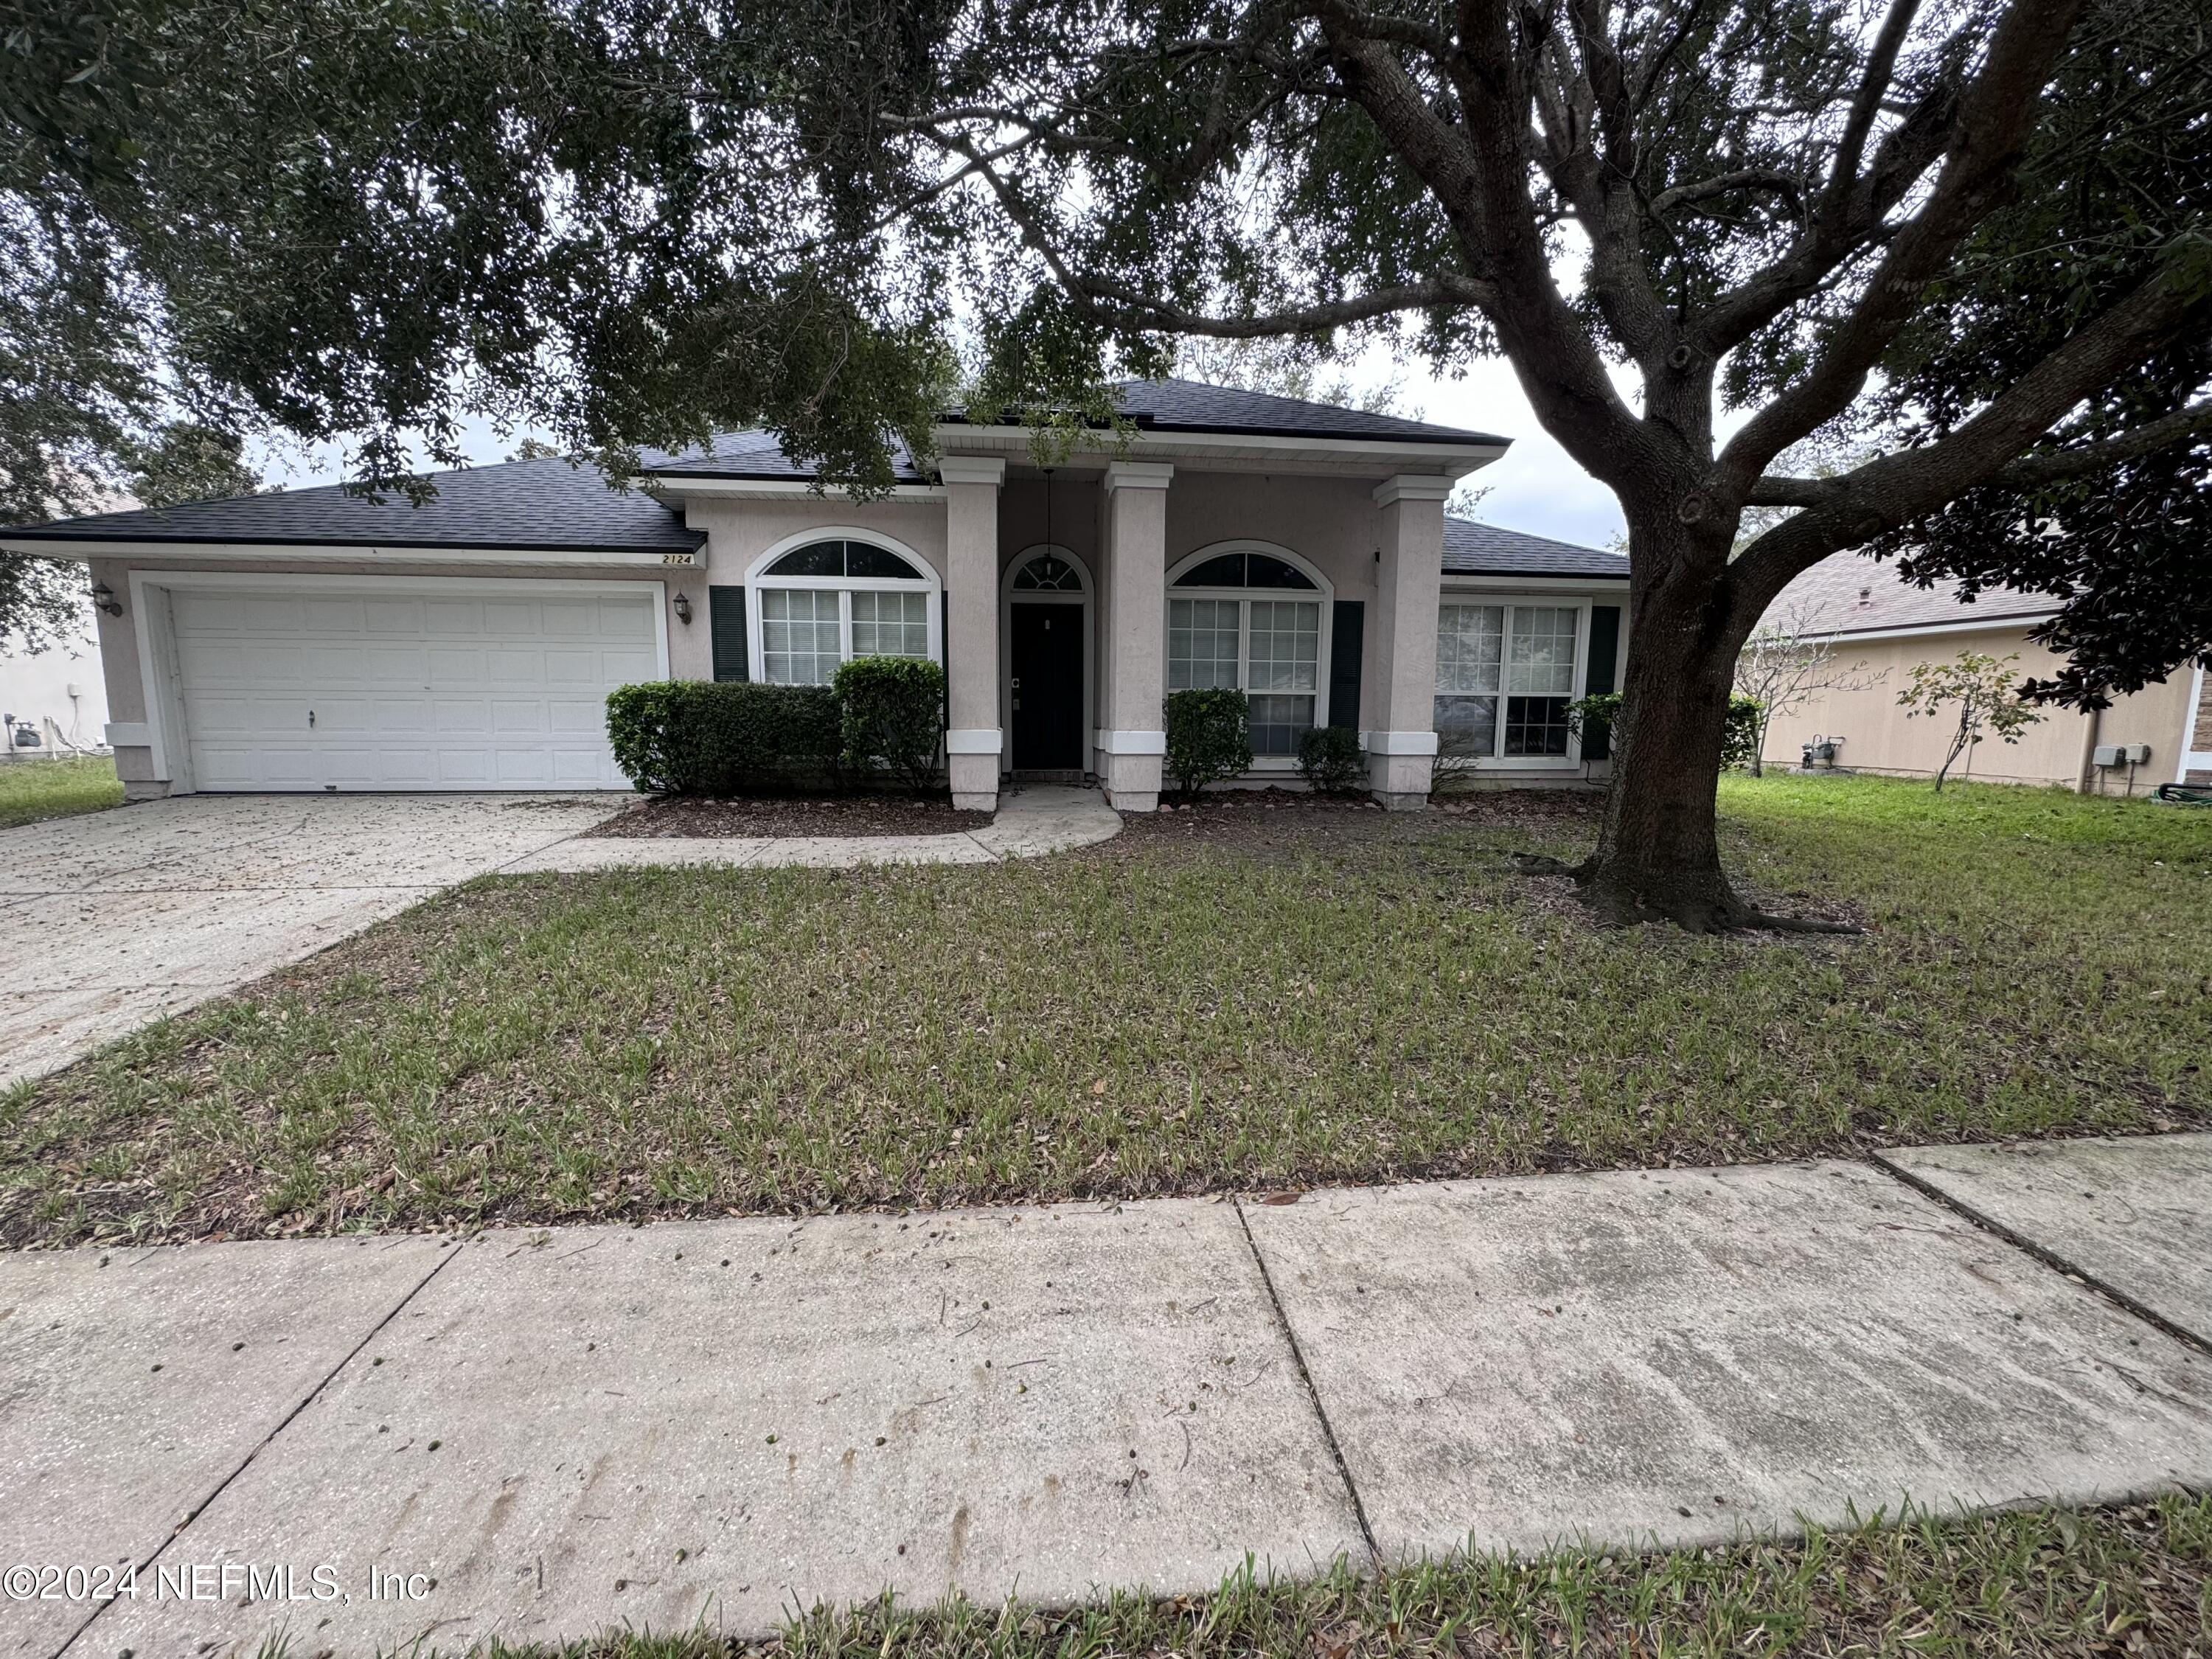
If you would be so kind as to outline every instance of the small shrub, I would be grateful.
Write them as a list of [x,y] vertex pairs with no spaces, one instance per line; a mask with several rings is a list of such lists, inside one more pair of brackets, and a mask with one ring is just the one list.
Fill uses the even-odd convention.
[[[1759,751],[1762,706],[1756,699],[1741,695],[1731,695],[1721,758],[1721,769],[1752,766]],[[1587,741],[1589,733],[1611,731],[1616,726],[1623,700],[1620,693],[1603,693],[1587,696],[1569,705],[1567,714],[1570,728]]]
[[836,776],[842,744],[837,701],[829,687],[678,680],[618,687],[608,698],[608,734],[617,763],[641,793],[724,796],[797,781],[817,782]]
[[1249,771],[1252,763],[1249,733],[1249,700],[1243,691],[1227,689],[1194,689],[1170,692],[1165,700],[1166,769],[1185,795],[1194,795],[1206,785]]
[[1300,737],[1298,767],[1309,787],[1319,793],[1349,793],[1365,788],[1368,779],[1366,759],[1356,731],[1348,727],[1328,726],[1310,729]]
[[861,774],[879,767],[911,789],[922,790],[934,782],[943,733],[946,683],[943,670],[933,662],[911,658],[871,656],[846,660],[835,672],[832,686],[841,711],[843,759],[848,768]]

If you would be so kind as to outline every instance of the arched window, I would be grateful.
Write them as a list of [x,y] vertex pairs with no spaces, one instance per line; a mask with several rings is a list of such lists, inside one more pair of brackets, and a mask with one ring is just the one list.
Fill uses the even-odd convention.
[[854,656],[883,655],[939,659],[938,579],[918,558],[892,544],[847,533],[821,536],[764,556],[752,571],[758,678],[774,684],[828,684],[839,664]]
[[1288,550],[1250,543],[1200,550],[1170,572],[1166,688],[1231,688],[1246,690],[1250,702],[1249,731],[1254,754],[1264,757],[1295,757],[1303,733],[1325,720],[1328,637],[1322,623],[1329,590],[1324,579]]
[[1080,592],[1085,589],[1081,574],[1070,561],[1048,550],[1031,556],[1015,570],[1012,585],[1013,592]]

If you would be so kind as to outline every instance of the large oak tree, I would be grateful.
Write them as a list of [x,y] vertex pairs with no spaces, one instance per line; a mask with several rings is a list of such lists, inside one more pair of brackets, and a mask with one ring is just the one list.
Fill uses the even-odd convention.
[[[888,437],[921,445],[954,387],[944,343],[960,302],[982,343],[963,395],[1046,421],[1105,416],[1109,373],[1158,369],[1178,337],[1395,340],[1444,367],[1502,352],[1548,432],[1619,496],[1630,529],[1632,627],[1612,790],[1583,890],[1609,915],[1725,927],[1757,920],[1720,866],[1713,794],[1734,658],[1774,594],[1814,561],[1854,544],[1907,552],[1927,579],[2055,583],[2075,668],[2051,692],[2087,702],[2168,669],[2212,643],[2212,589],[2186,539],[2204,521],[2209,317],[2207,0],[31,0],[33,78],[0,184],[40,268],[137,320],[125,368],[147,363],[194,414],[351,440],[368,478],[396,477],[410,451],[451,452],[454,416],[470,407],[538,423],[618,467],[630,448],[763,421],[839,479],[879,487]],[[1798,476],[1788,458],[1823,442],[1862,459],[1831,476]],[[1744,514],[1786,511],[1747,539]]]

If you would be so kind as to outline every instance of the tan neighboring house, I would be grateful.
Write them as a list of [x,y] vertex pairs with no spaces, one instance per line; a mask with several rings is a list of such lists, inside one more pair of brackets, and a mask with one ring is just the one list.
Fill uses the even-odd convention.
[[[1845,552],[1827,559],[1790,584],[1766,614],[1769,624],[1832,641],[1838,667],[1853,672],[1850,687],[1821,692],[1771,721],[1763,757],[1769,766],[1798,764],[1806,743],[1836,741],[1835,765],[1854,770],[1932,777],[1946,753],[1951,728],[1941,719],[1910,718],[1897,700],[1915,663],[1949,661],[1965,651],[2017,659],[2021,677],[2049,678],[2063,659],[2026,638],[2031,628],[2058,610],[2049,595],[1987,591],[1970,602],[1947,588],[1923,590],[1900,580],[1894,563]],[[2182,672],[2092,714],[2052,707],[2012,745],[1991,738],[1973,747],[1953,774],[1988,781],[2062,785],[2087,793],[2145,793],[2162,783],[2212,779],[2212,713],[2201,671]]]
[[619,684],[672,677],[823,684],[846,657],[881,653],[936,659],[948,673],[947,771],[960,804],[988,810],[1007,779],[1095,779],[1120,808],[1151,811],[1161,793],[1164,695],[1177,687],[1237,686],[1251,696],[1255,782],[1293,778],[1300,734],[1322,724],[1360,732],[1374,793],[1394,807],[1426,801],[1443,722],[1459,763],[1498,781],[1559,781],[1603,769],[1565,720],[1569,702],[1620,683],[1626,558],[1447,518],[1453,483],[1505,453],[1503,437],[1172,380],[1124,387],[1133,438],[1103,433],[1046,474],[1033,462],[1026,428],[945,421],[929,466],[902,461],[890,496],[860,503],[817,484],[764,434],[732,434],[703,452],[647,456],[648,488],[624,494],[556,459],[446,473],[426,506],[317,488],[0,531],[10,550],[87,559],[97,588],[111,742],[133,799],[191,792],[626,788],[605,735],[605,696]]

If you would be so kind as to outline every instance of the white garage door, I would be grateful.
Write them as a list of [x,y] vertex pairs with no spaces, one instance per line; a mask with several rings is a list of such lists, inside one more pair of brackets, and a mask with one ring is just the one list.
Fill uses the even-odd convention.
[[203,790],[412,790],[628,787],[606,745],[605,697],[616,686],[661,677],[656,627],[657,585],[583,593],[518,581],[453,590],[274,591],[178,586],[170,594],[176,658],[195,787]]

